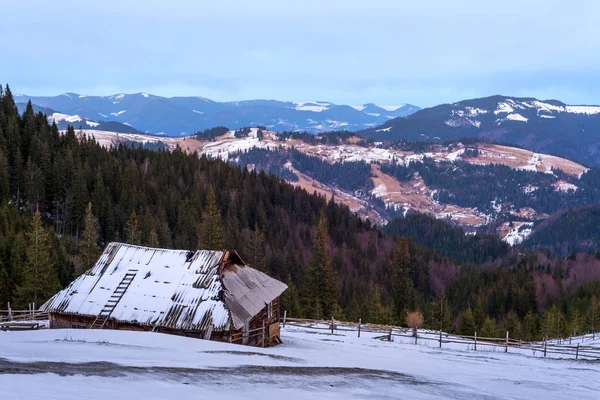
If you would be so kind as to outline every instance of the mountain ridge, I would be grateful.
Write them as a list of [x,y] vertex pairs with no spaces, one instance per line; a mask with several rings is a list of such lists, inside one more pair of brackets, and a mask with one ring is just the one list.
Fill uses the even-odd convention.
[[408,115],[420,108],[410,104],[402,104],[398,106],[378,106],[370,102],[362,106],[367,112],[362,111],[353,106],[323,101],[300,101],[296,102],[260,99],[254,100],[219,102],[197,96],[184,96],[164,97],[141,92],[132,94],[119,93],[107,96],[91,96],[74,93],[66,93],[56,96],[32,96],[20,94],[15,94],[15,101],[19,103],[30,101],[40,107],[52,109],[68,115],[78,115],[89,120],[101,122],[111,120],[134,127],[141,132],[171,136],[188,135],[201,130],[221,125],[235,129],[247,126],[263,125],[274,131],[304,131],[315,133],[331,130],[344,129],[355,131],[378,125],[392,118]]
[[441,142],[448,140],[457,140],[463,137],[471,137],[483,140],[513,144],[530,150],[559,155],[591,166],[600,165],[600,106],[588,105],[569,105],[557,100],[541,100],[531,97],[516,97],[496,95],[486,97],[455,102],[422,109],[408,116],[393,119],[377,127],[367,129],[357,133],[373,140],[415,140]]

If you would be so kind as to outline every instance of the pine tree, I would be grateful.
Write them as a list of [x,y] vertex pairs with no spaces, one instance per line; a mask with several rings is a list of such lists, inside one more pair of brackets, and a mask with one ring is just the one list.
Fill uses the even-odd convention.
[[479,329],[482,327],[484,320],[485,322],[486,313],[483,306],[483,302],[481,296],[478,296],[475,307],[474,312],[475,324],[477,329]]
[[10,193],[10,189],[9,166],[8,161],[4,153],[0,147],[0,204],[4,204],[9,199]]
[[508,314],[504,324],[504,330],[509,332],[509,336],[512,338],[523,339],[522,329],[522,325],[520,320],[518,314],[512,311],[508,313]]
[[483,338],[492,338],[496,337],[496,322],[489,316],[485,318],[480,331],[477,335]]
[[42,206],[45,195],[44,191],[45,189],[45,184],[42,172],[36,164],[32,162],[30,157],[27,163],[25,173],[25,184],[26,196],[32,211]]
[[582,332],[582,317],[580,312],[579,309],[575,308],[572,312],[570,318],[570,328],[572,334],[575,335]]
[[286,311],[289,317],[300,318],[303,316],[302,310],[300,304],[299,294],[296,286],[290,276],[288,276],[287,283],[288,289],[282,294],[281,299],[281,303],[282,309]]
[[247,260],[250,266],[266,273],[265,241],[264,236],[256,224],[247,243],[246,255],[250,258]]
[[460,321],[458,329],[458,333],[461,335],[470,336],[474,335],[475,331],[476,331],[475,320],[472,310],[469,306],[466,311],[461,314]]
[[8,273],[2,264],[2,260],[0,258],[0,304],[6,304],[10,299],[10,285],[9,280],[10,278]]
[[223,237],[221,215],[220,211],[217,205],[215,193],[212,186],[209,186],[205,210],[203,217],[203,222],[201,226],[200,239],[199,247],[208,250],[223,250]]
[[97,218],[93,215],[92,208],[92,204],[88,202],[84,218],[84,228],[81,239],[79,250],[79,256],[81,264],[81,272],[85,271],[94,266],[100,254],[99,239],[99,231]]
[[72,184],[69,190],[68,203],[67,202],[68,210],[68,223],[72,233],[75,237],[75,247],[78,248],[79,244],[79,240],[80,228],[82,224],[85,213],[85,209],[87,204],[87,191],[83,169],[80,163],[74,168]]
[[383,304],[381,297],[380,290],[378,287],[375,287],[372,292],[371,299],[369,303],[368,311],[367,316],[365,322],[376,324],[394,324],[394,312],[392,307]]
[[413,281],[411,280],[409,267],[411,258],[408,242],[405,238],[401,238],[394,253],[393,264],[395,276],[393,284],[394,301],[397,314],[397,319],[403,322],[407,311],[413,308],[415,304],[415,291]]
[[27,235],[27,240],[26,261],[21,283],[16,289],[16,301],[17,305],[24,308],[30,303],[35,302],[38,306],[48,299],[60,289],[60,285],[55,267],[55,261],[50,243],[49,236],[42,224],[41,213],[37,210],[33,217],[30,230]]
[[323,209],[319,215],[317,226],[313,240],[313,249],[309,265],[308,273],[304,299],[309,316],[319,319],[337,315],[333,314],[340,311],[337,301],[337,288],[335,274],[332,268],[327,252],[327,219]]
[[141,237],[137,215],[134,209],[133,210],[127,222],[126,226],[126,230],[125,234],[126,242],[130,244],[139,245],[140,243]]
[[444,293],[429,304],[428,311],[426,314],[426,323],[429,328],[435,330],[440,330],[450,333],[454,331],[454,326],[452,322],[452,316],[449,303]]
[[522,335],[524,336],[524,340],[528,341],[532,341],[536,338],[536,334],[538,330],[538,315],[534,313],[530,310],[525,316],[523,320],[522,329]]

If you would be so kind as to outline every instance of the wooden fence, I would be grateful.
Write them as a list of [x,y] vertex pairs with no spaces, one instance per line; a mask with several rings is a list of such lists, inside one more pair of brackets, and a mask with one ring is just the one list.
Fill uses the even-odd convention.
[[471,336],[449,334],[440,331],[420,330],[414,335],[412,329],[396,326],[369,324],[363,324],[360,320],[356,323],[332,320],[316,320],[296,318],[288,318],[285,312],[281,322],[284,328],[286,325],[304,327],[302,328],[326,331],[334,336],[337,332],[352,332],[360,338],[362,333],[376,334],[378,339],[393,341],[395,336],[409,338],[416,344],[426,342],[432,342],[441,348],[445,345],[451,344],[466,345],[468,349],[475,351],[494,351],[509,352],[509,349],[524,351],[531,351],[532,355],[545,357],[555,355],[561,358],[571,358],[577,360],[600,360],[600,346],[586,346],[582,344],[587,336],[575,338],[580,343],[573,343],[573,338],[561,339],[561,343],[571,342],[568,344],[559,344],[559,340],[544,340],[540,342],[528,342],[510,338],[510,332],[506,331],[506,336],[502,338],[490,338],[478,336],[476,332]]
[[25,321],[34,321],[47,320],[49,317],[47,312],[43,312],[39,310],[36,310],[36,307],[35,303],[30,303],[28,310],[16,310],[12,309],[9,302],[6,310],[0,310],[0,322],[6,322],[10,321],[14,322]]

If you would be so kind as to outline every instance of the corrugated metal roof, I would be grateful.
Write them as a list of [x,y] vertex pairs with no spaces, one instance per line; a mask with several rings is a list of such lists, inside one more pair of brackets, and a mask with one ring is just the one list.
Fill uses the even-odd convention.
[[232,321],[235,329],[239,329],[271,301],[277,297],[287,288],[285,284],[247,266],[232,265],[224,269],[221,277],[219,273],[221,260],[226,259],[223,252],[202,250],[194,251],[158,249],[111,242],[106,248],[94,267],[71,283],[67,288],[58,293],[42,306],[42,310],[91,316],[98,316],[127,273],[135,272],[135,276],[109,317],[119,321],[161,326],[176,329],[205,330],[211,325],[213,330],[229,330]]
[[235,329],[240,329],[265,307],[269,303],[281,295],[287,287],[284,283],[280,282],[257,270],[247,267],[233,265],[223,271],[223,280],[225,291],[225,298],[227,306],[231,311],[232,321]]

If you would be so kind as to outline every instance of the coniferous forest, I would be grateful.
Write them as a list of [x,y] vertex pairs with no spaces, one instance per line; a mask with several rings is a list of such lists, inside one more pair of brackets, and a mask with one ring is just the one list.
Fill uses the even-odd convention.
[[[506,328],[522,339],[540,337],[545,331],[554,336],[583,331],[600,321],[600,304],[593,299],[600,297],[600,285],[594,282],[600,263],[595,254],[574,254],[565,260],[543,251],[511,251],[491,239],[457,240],[443,244],[435,234],[419,244],[409,237],[435,229],[443,233],[445,228],[431,225],[427,220],[414,219],[412,227],[397,225],[386,233],[332,201],[293,187],[274,174],[261,173],[181,151],[152,150],[123,144],[107,149],[71,127],[62,133],[29,105],[20,116],[8,85],[0,91],[0,304],[12,303],[15,308],[26,308],[31,301],[40,304],[93,265],[105,244],[114,241],[168,248],[191,249],[236,249],[249,264],[289,284],[281,305],[292,316],[345,319],[381,323],[403,323],[407,311],[422,310],[428,327],[436,328],[441,320],[449,331],[471,334],[475,328],[485,336]],[[201,133],[214,138],[224,129]],[[355,164],[357,172],[366,173],[361,163]]]

